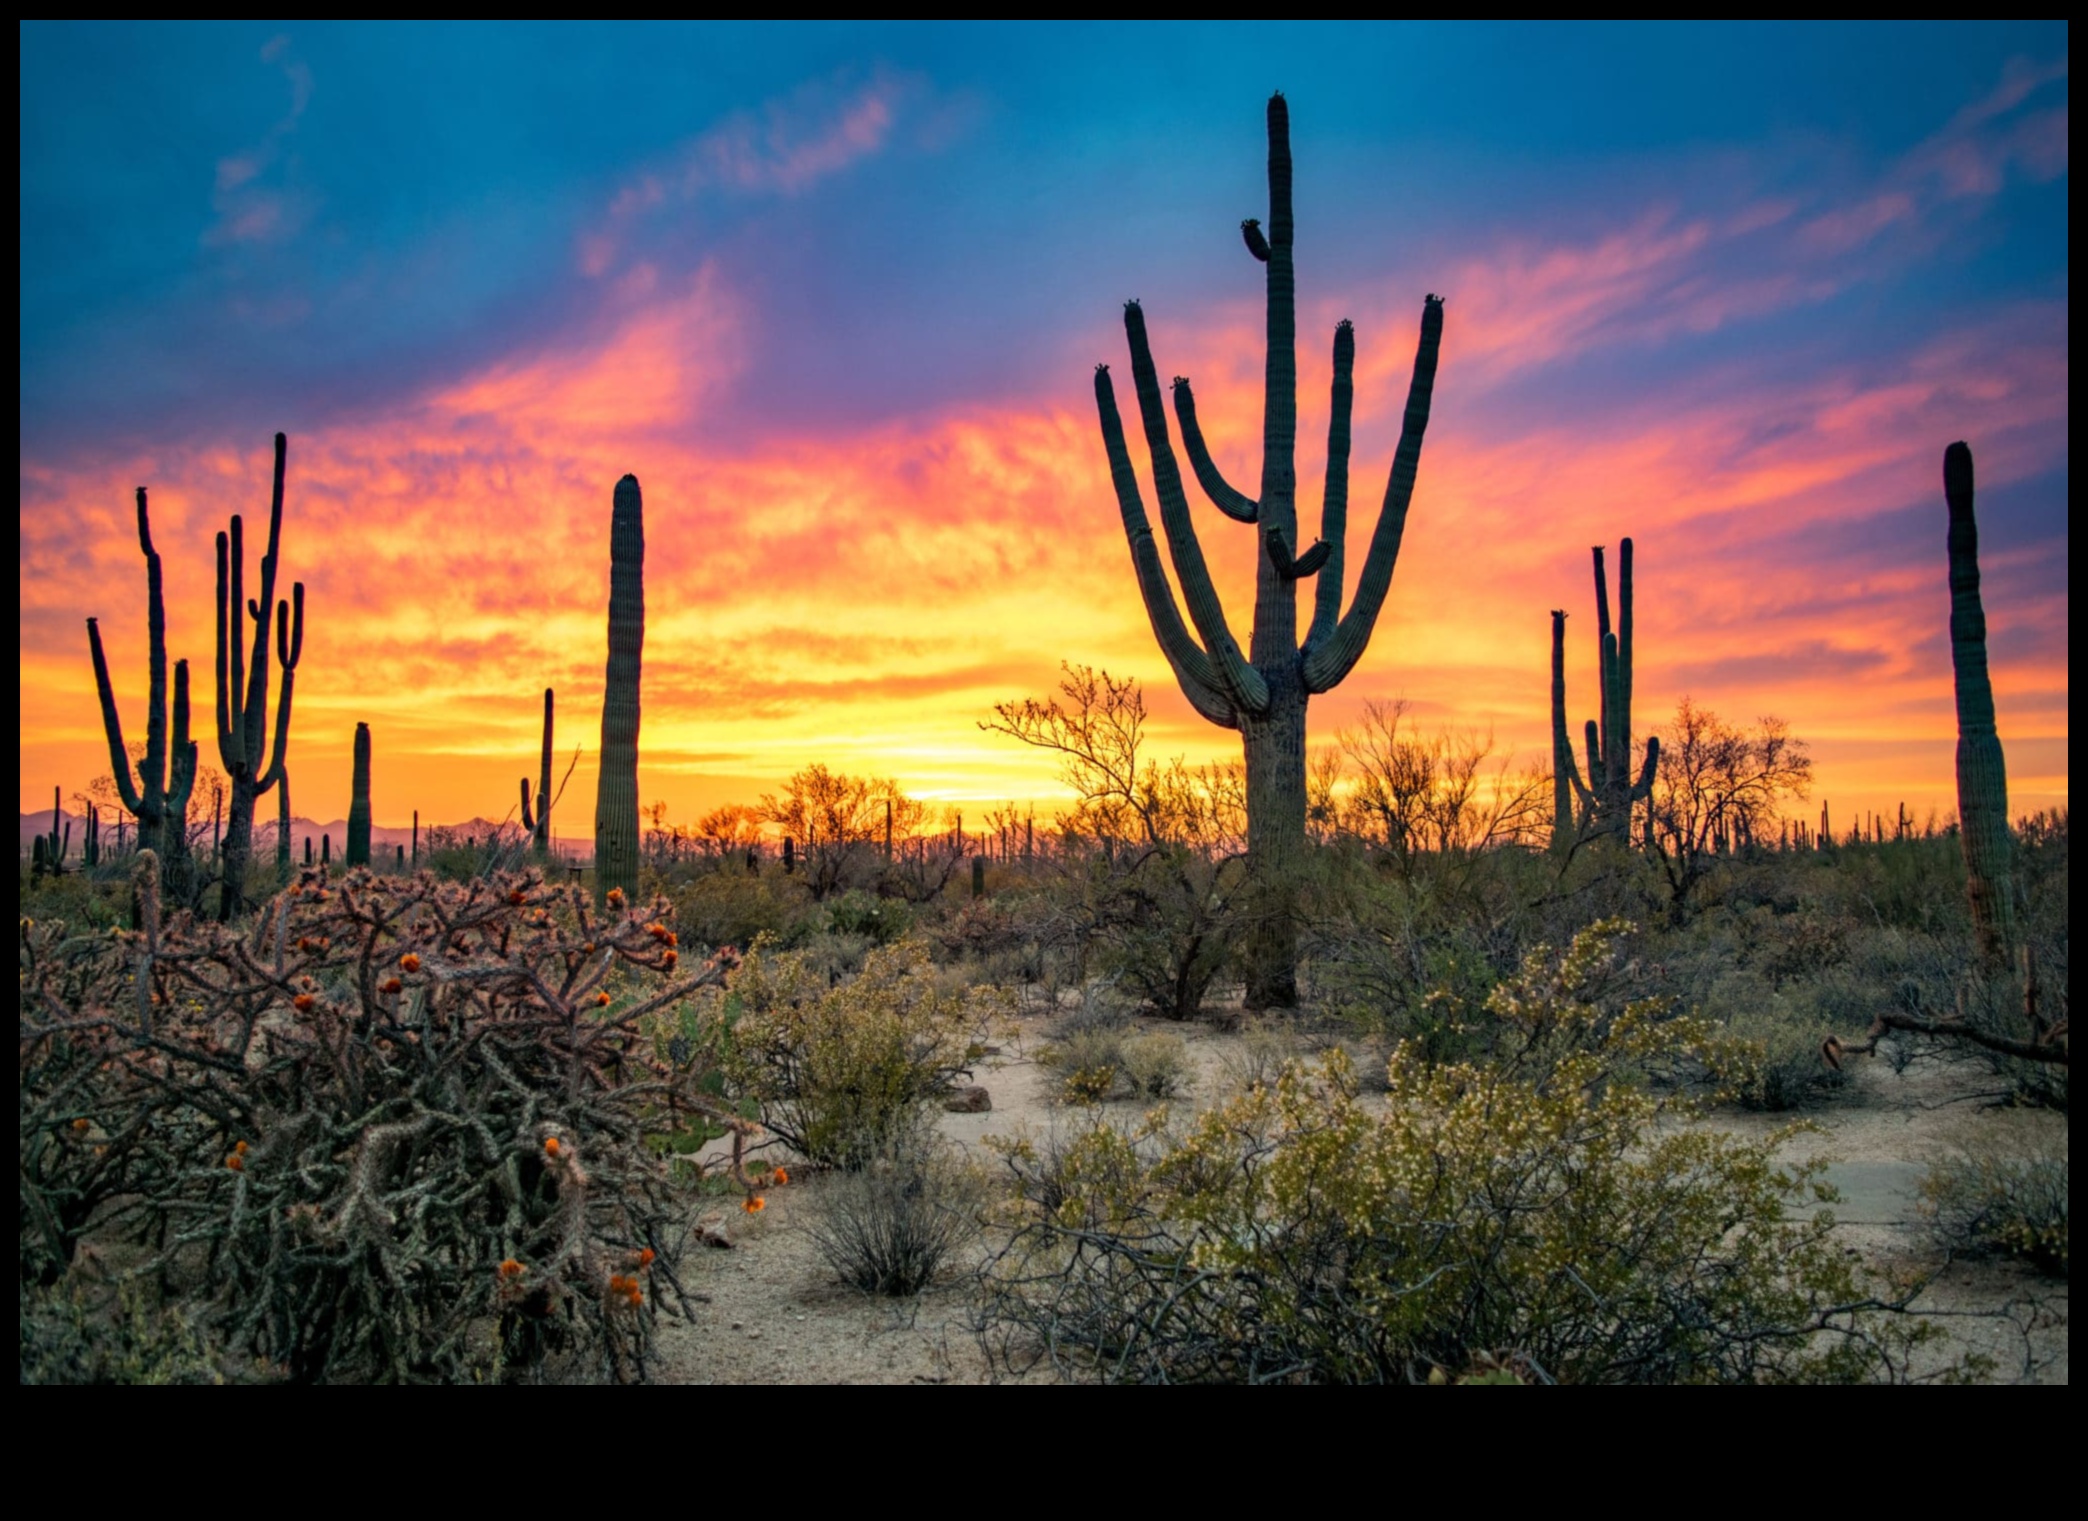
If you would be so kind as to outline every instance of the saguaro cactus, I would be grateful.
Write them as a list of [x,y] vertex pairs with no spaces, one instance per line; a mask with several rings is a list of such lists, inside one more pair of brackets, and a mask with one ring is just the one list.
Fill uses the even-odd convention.
[[289,777],[286,767],[279,770],[278,797],[278,826],[275,854],[279,877],[287,881],[292,858],[291,834],[292,830]]
[[539,859],[548,859],[551,845],[550,826],[553,801],[552,782],[554,713],[554,690],[546,687],[544,694],[539,786],[537,791],[536,810],[532,811],[530,783],[526,777],[520,779],[522,827],[532,832],[532,850]]
[[345,854],[347,866],[367,866],[370,861],[371,831],[371,738],[368,723],[358,723],[354,737],[351,805],[347,821]]
[[[1635,780],[1630,771],[1633,667],[1633,543],[1627,537],[1620,542],[1618,627],[1612,632],[1603,547],[1595,546],[1592,551],[1597,605],[1601,719],[1587,721],[1585,731],[1588,778],[1583,781],[1566,738],[1563,668],[1563,613],[1554,612],[1553,736],[1555,767],[1562,764],[1569,784],[1581,802],[1591,834],[1629,844],[1632,806],[1648,798],[1658,762],[1658,737],[1647,739],[1643,762]],[[1563,799],[1555,791],[1555,808],[1563,808]],[[1555,834],[1563,814],[1555,817]]]
[[1564,642],[1566,611],[1556,609],[1551,611],[1551,710],[1554,786],[1554,820],[1551,843],[1554,849],[1568,849],[1577,838],[1577,823],[1574,812],[1574,758],[1567,727]]
[[168,887],[184,897],[188,878],[186,838],[187,808],[197,767],[198,747],[191,738],[188,662],[175,662],[171,746],[168,725],[166,632],[162,563],[151,540],[146,488],[136,489],[137,526],[148,573],[149,685],[146,754],[137,764],[134,781],[96,619],[88,618],[87,625],[105,734],[110,750],[112,770],[124,807],[138,819],[140,849],[154,849],[163,862]]
[[[243,596],[243,522],[237,513],[231,519],[228,533],[217,534],[216,629],[216,717],[219,754],[231,791],[223,851],[222,917],[229,919],[243,906],[257,800],[281,781],[286,754],[296,666],[301,655],[304,593],[301,581],[293,589],[294,604],[275,600],[285,483],[287,439],[281,432],[275,434],[272,500],[267,548],[260,563],[259,597],[249,600]],[[269,622],[273,610],[280,677],[272,755],[267,760]],[[251,655],[243,660],[242,635],[247,618],[253,622]]]
[[1948,514],[1947,543],[1951,602],[1950,627],[1957,722],[1956,779],[1969,904],[1976,937],[1983,955],[1999,960],[2013,938],[2012,842],[2008,825],[2005,762],[1997,730],[1986,648],[1986,624],[1980,591],[1973,461],[1968,445],[1961,441],[1950,444],[1944,455],[1944,481]]
[[635,897],[639,868],[639,830],[637,773],[641,669],[644,632],[643,562],[644,548],[642,500],[637,477],[627,474],[616,485],[612,512],[608,655],[603,710],[595,842],[597,896],[618,888]]
[[[1170,437],[1141,306],[1134,300],[1124,308],[1134,382],[1167,543],[1190,617],[1186,626],[1160,562],[1128,450],[1106,364],[1095,372],[1096,401],[1113,481],[1138,583],[1158,642],[1188,700],[1205,718],[1242,734],[1247,777],[1249,864],[1264,892],[1265,909],[1249,949],[1248,997],[1255,1007],[1295,1004],[1296,928],[1288,906],[1288,877],[1306,839],[1306,710],[1309,697],[1337,686],[1362,656],[1388,591],[1412,494],[1432,395],[1442,324],[1442,302],[1427,296],[1404,420],[1379,517],[1348,613],[1342,609],[1355,340],[1351,324],[1342,321],[1334,333],[1332,403],[1320,544],[1296,553],[1296,340],[1291,159],[1287,105],[1279,94],[1267,106],[1270,219],[1266,237],[1256,219],[1241,224],[1248,251],[1266,266],[1266,342],[1260,495],[1251,498],[1227,484],[1204,444],[1188,379],[1174,381],[1176,414],[1193,471],[1212,502],[1229,517],[1257,527],[1258,577],[1249,656],[1242,655],[1214,590],[1195,531]],[[1318,574],[1312,621],[1301,645],[1297,639],[1297,582]]]

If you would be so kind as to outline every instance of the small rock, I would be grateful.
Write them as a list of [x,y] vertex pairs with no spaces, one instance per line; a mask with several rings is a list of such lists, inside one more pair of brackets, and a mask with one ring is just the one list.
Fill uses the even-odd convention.
[[955,1113],[982,1113],[992,1110],[992,1102],[988,1091],[984,1086],[974,1085],[955,1090],[943,1100],[944,1111]]
[[703,1245],[718,1249],[730,1249],[735,1245],[721,1220],[707,1220],[700,1223],[697,1229],[697,1236]]

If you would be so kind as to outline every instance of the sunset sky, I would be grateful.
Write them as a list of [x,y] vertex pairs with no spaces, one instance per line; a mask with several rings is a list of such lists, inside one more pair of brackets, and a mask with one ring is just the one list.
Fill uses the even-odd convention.
[[[1236,482],[1259,477],[1262,276],[1236,226],[1266,212],[1264,100],[1286,92],[1297,164],[1301,539],[1317,526],[1333,324],[1352,317],[1359,335],[1350,583],[1383,494],[1425,292],[1446,296],[1440,377],[1403,553],[1369,654],[1312,712],[1312,738],[1327,741],[1372,698],[1406,697],[1423,723],[1491,728],[1501,749],[1541,760],[1547,737],[1549,608],[1567,608],[1573,723],[1596,712],[1590,545],[1637,541],[1637,728],[1660,726],[1684,693],[1732,720],[1779,714],[1813,747],[1816,809],[1951,809],[1953,738],[1941,455],[1959,437],[1975,451],[1990,656],[2015,812],[2067,800],[2067,30],[2064,24],[1878,27],[332,27],[301,23],[21,27],[21,791],[25,810],[107,768],[83,620],[101,618],[129,736],[144,736],[145,582],[131,492],[147,485],[167,576],[171,654],[191,661],[204,760],[211,762],[213,534],[244,513],[251,566],[266,522],[272,433],[290,435],[283,575],[308,587],[289,766],[299,815],[345,815],[354,724],[372,725],[378,823],[502,816],[535,764],[542,688],[558,689],[561,757],[583,746],[559,833],[590,829],[604,666],[611,490],[627,470],[643,483],[647,545],[640,795],[683,823],[817,761],[963,807],[1060,795],[1049,758],[978,728],[994,702],[1050,690],[1062,659],[1142,679],[1158,754],[1238,755],[1176,692],[1140,607],[1093,410],[1092,366],[1110,361],[1129,402],[1121,302],[1142,298],[1162,375],[1189,374],[1213,449]],[[1250,626],[1254,535],[1196,498],[1197,521],[1242,643]]]

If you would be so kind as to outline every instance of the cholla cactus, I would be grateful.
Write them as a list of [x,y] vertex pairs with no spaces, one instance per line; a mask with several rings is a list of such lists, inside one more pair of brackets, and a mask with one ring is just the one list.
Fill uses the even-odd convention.
[[691,1310],[675,1275],[674,1248],[687,1206],[647,1138],[701,1139],[747,1123],[718,1111],[706,1037],[686,1000],[723,976],[723,963],[682,964],[664,901],[603,917],[578,889],[548,886],[536,872],[472,882],[307,871],[246,930],[161,913],[154,856],[139,862],[140,932],[75,936],[53,921],[23,927],[19,1138],[23,1281],[49,1280],[63,1270],[87,1228],[144,1245],[148,1275],[208,1241],[208,1328],[229,1347],[312,1381],[467,1381],[486,1372],[492,1349],[472,1350],[474,1323],[497,1322],[507,1365],[520,1368],[554,1336],[597,1350],[614,1377],[643,1377],[653,1317]]
[[643,558],[644,552],[642,497],[636,476],[628,474],[617,483],[613,504],[611,538],[611,585],[608,626],[608,659],[604,697],[595,842],[597,899],[618,888],[628,895],[637,891],[640,849],[637,776],[641,668],[644,636]]
[[[1334,333],[1332,403],[1320,544],[1296,553],[1296,337],[1292,168],[1287,104],[1279,93],[1267,107],[1270,219],[1266,237],[1257,219],[1241,224],[1248,250],[1266,266],[1265,397],[1259,496],[1253,498],[1227,484],[1204,444],[1188,379],[1174,381],[1175,410],[1193,471],[1212,502],[1230,518],[1256,526],[1259,568],[1250,653],[1243,655],[1216,594],[1198,541],[1169,433],[1141,305],[1133,300],[1124,309],[1134,380],[1165,536],[1190,619],[1186,625],[1159,558],[1126,443],[1107,366],[1097,366],[1094,384],[1105,446],[1135,571],[1156,638],[1189,702],[1209,721],[1242,731],[1246,770],[1249,865],[1268,894],[1248,956],[1248,1000],[1253,1007],[1295,1004],[1296,929],[1286,883],[1306,841],[1306,710],[1309,696],[1333,689],[1362,658],[1389,588],[1417,475],[1419,454],[1429,416],[1443,319],[1441,299],[1427,296],[1402,428],[1382,507],[1349,609],[1342,610],[1355,337],[1345,320]],[[1318,574],[1313,617],[1302,644],[1297,639],[1297,582]]]
[[148,571],[149,685],[146,750],[133,778],[96,618],[86,620],[111,768],[124,806],[138,821],[140,847],[155,850],[164,860],[170,887],[183,895],[188,882],[186,820],[198,759],[198,747],[190,736],[189,669],[186,660],[175,662],[171,741],[168,726],[166,626],[162,563],[151,539],[146,487],[136,489],[137,528]]

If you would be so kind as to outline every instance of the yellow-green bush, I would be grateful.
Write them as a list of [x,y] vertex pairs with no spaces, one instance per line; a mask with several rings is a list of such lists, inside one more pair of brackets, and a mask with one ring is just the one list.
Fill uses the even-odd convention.
[[1976,1255],[2005,1255],[2027,1260],[2046,1273],[2068,1277],[2069,1169],[2065,1150],[1991,1142],[1966,1146],[1935,1164],[1922,1185],[1922,1208],[1939,1243],[1951,1250]]
[[732,1033],[724,1072],[736,1091],[759,1102],[763,1123],[815,1164],[856,1167],[888,1145],[967,1068],[967,1050],[1005,999],[988,988],[953,990],[937,976],[922,943],[910,941],[868,952],[859,975],[835,986],[802,955],[758,945],[733,976],[724,1008]]
[[1024,1205],[986,1278],[995,1352],[1009,1362],[1048,1356],[1062,1371],[1141,1381],[1415,1381],[1501,1355],[1561,1382],[1833,1381],[1905,1376],[1909,1348],[1933,1334],[1924,1324],[1874,1308],[1896,1294],[1866,1278],[1830,1238],[1831,1216],[1796,1207],[1830,1197],[1813,1165],[1780,1169],[1773,1156],[1788,1133],[1756,1140],[1655,1124],[1682,1105],[1676,1084],[1701,1067],[1713,1030],[1653,999],[1624,1003],[1602,992],[1617,922],[1587,930],[1563,959],[1537,954],[1492,994],[1488,1010],[1512,1032],[1491,1063],[1424,1065],[1403,1045],[1390,1059],[1387,1103],[1364,1106],[1346,1056],[1337,1049],[1315,1068],[1291,1062],[1272,1086],[1254,1087],[1172,1132],[1158,1116],[1132,1134],[1100,1124],[1041,1158],[1022,1142],[1006,1147]]

